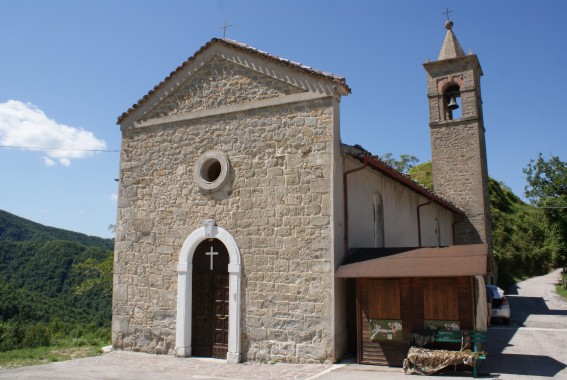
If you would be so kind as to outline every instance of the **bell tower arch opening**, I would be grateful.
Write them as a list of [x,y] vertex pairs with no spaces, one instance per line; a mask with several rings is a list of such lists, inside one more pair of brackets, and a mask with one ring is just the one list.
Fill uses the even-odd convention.
[[458,85],[454,84],[450,84],[448,88],[444,92],[443,101],[445,117],[446,120],[454,120],[461,119],[462,115],[462,104],[461,100],[460,89]]

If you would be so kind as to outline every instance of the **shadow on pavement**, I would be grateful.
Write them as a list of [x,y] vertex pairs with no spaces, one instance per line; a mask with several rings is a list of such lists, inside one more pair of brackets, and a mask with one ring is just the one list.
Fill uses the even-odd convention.
[[[547,356],[516,354],[499,354],[497,360],[497,365],[491,372],[492,374],[499,373],[516,375],[531,376],[553,377],[558,373],[567,367],[565,364]],[[484,372],[482,366],[480,373]]]
[[510,303],[511,312],[512,316],[511,321],[520,326],[524,326],[524,324],[530,315],[567,315],[567,310],[550,310],[547,306],[544,299],[541,297],[529,297],[513,295],[508,295],[507,297]]
[[499,324],[494,320],[492,326],[488,331],[485,349],[488,358],[480,365],[480,373],[505,374],[510,374],[552,377],[567,367],[567,365],[548,356],[504,353],[507,347],[513,346],[509,343],[521,327],[554,328],[565,328],[564,324],[552,325],[550,323],[529,321],[529,326],[526,326],[529,317],[535,315],[567,315],[567,310],[550,310],[542,297],[529,297],[507,294],[511,310],[511,316],[510,325]]

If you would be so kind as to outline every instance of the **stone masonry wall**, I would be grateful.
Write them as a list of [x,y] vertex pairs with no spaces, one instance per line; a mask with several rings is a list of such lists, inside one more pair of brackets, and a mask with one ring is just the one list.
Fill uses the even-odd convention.
[[[113,343],[115,347],[154,353],[174,353],[177,280],[176,266],[183,242],[190,233],[201,226],[204,218],[211,218],[235,237],[242,256],[241,350],[244,360],[273,360],[293,362],[317,362],[334,360],[334,348],[332,318],[333,273],[332,269],[330,223],[331,154],[333,141],[333,110],[330,97],[308,102],[277,106],[163,125],[123,131],[118,219],[117,225],[113,314]],[[199,190],[192,177],[193,166],[201,154],[210,149],[221,150],[229,156],[233,175],[229,191],[207,194]],[[193,104],[215,103],[218,93],[204,91]],[[163,115],[161,110],[153,116]]]
[[456,244],[472,244],[486,242],[486,231],[485,199],[482,168],[484,163],[481,154],[481,142],[477,122],[465,122],[455,124],[450,127],[431,128],[433,173],[435,191],[455,204],[465,212],[468,219],[456,225]]

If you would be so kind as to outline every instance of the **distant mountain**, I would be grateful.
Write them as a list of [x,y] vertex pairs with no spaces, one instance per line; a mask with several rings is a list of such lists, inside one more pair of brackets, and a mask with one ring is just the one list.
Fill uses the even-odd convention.
[[107,239],[47,226],[28,220],[2,210],[0,210],[0,241],[39,241],[60,240],[76,242],[84,245],[113,250],[113,239]]
[[[18,320],[32,322],[50,322],[53,318],[69,323],[109,325],[111,317],[111,281],[101,281],[101,268],[108,268],[107,272],[111,273],[113,250],[113,240],[46,226],[22,218],[4,211],[0,210],[0,321]],[[111,276],[104,276],[105,280]]]

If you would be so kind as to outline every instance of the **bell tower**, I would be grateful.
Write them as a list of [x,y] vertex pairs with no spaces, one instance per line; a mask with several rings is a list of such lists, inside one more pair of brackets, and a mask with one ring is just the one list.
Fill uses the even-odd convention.
[[478,58],[473,53],[465,54],[453,31],[453,22],[448,20],[445,24],[447,32],[437,61],[424,63],[427,75],[432,155],[432,167],[433,183],[435,192],[453,203],[465,212],[467,217],[463,220],[455,223],[455,244],[468,244],[487,243],[491,252],[491,232],[487,164],[480,84],[480,78],[483,74]]

